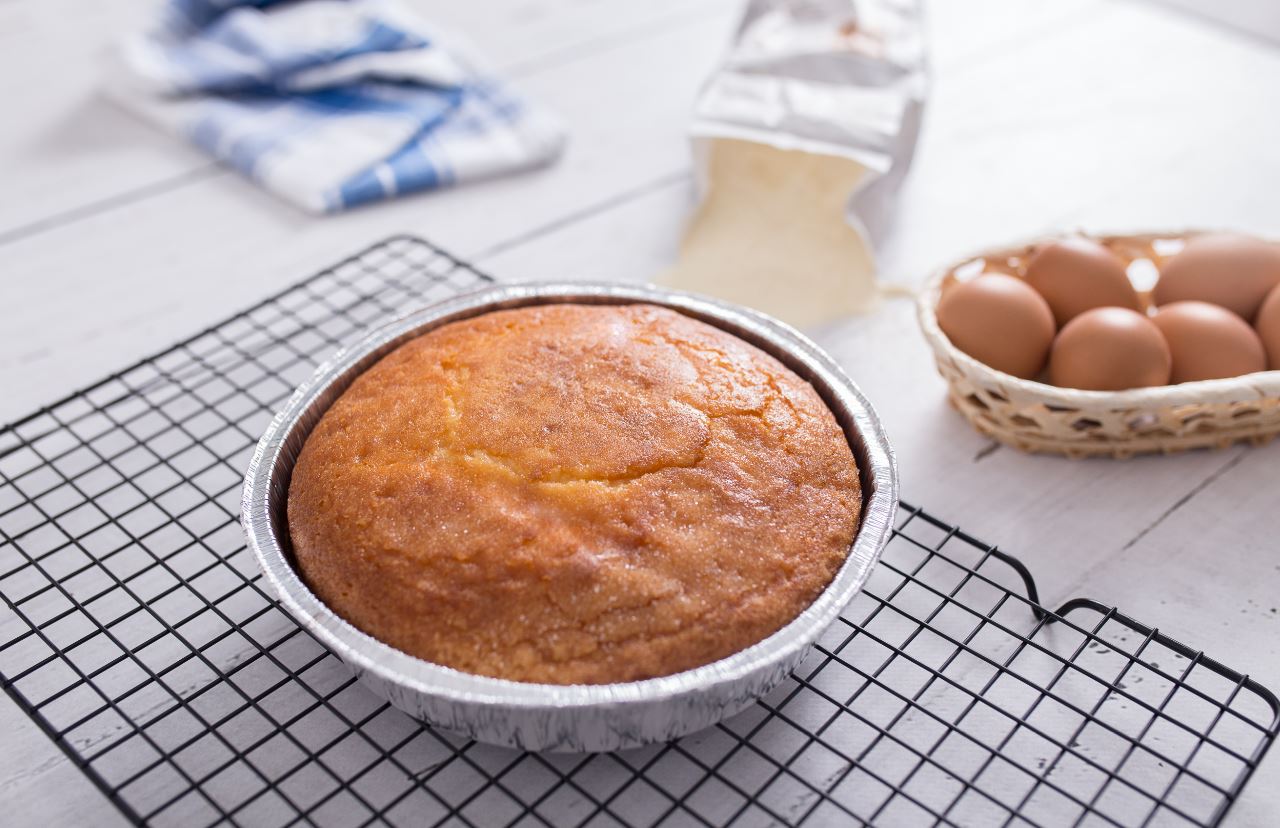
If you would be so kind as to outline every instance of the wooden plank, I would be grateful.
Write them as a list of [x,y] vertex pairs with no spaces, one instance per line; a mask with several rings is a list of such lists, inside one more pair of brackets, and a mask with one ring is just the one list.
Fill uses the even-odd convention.
[[[104,66],[118,37],[147,25],[156,5],[148,0],[81,8],[80,3],[23,1],[0,8],[0,53],[7,65],[22,68],[0,75],[0,94],[7,102],[6,129],[0,131],[0,179],[5,181],[6,198],[0,201],[0,244],[93,211],[155,195],[209,175],[235,175],[217,168],[205,155],[132,116],[98,93]],[[724,12],[725,0],[633,2],[622,0],[503,0],[481,4],[411,0],[425,20],[465,33],[502,75],[518,80],[567,62],[578,62],[634,39],[645,39]]]
[[6,697],[0,697],[0,732],[5,733],[5,749],[0,760],[0,808],[9,816],[4,822],[17,826],[30,825],[65,826],[84,825],[91,814],[94,827],[112,828],[129,824],[112,803],[93,786],[80,770],[68,760],[24,713]]
[[1229,26],[1245,36],[1265,39],[1280,45],[1280,5],[1256,0],[1218,0],[1210,5],[1192,0],[1157,0],[1205,22]]
[[[1214,455],[1222,461],[1215,474],[1194,484],[1187,480],[1186,493],[1160,513],[1123,547],[1093,566],[1076,571],[1074,583],[1062,593],[1084,593],[1105,602],[1117,604],[1139,618],[1158,622],[1163,631],[1250,675],[1280,692],[1280,508],[1276,471],[1280,458],[1280,444],[1264,448]],[[1198,608],[1202,612],[1184,612],[1185,608]]]
[[[1185,497],[1174,503],[1124,549],[1090,569],[1077,573],[1076,584],[1062,594],[1083,594],[1120,607],[1136,618],[1159,625],[1161,631],[1258,680],[1274,691],[1280,691],[1280,523],[1277,468],[1280,463],[1280,444],[1238,453],[1213,476],[1189,487]],[[1274,825],[1280,805],[1280,762],[1272,754],[1259,768],[1225,824],[1262,827]],[[1250,715],[1261,715],[1266,711],[1251,697]],[[1239,729],[1225,728],[1219,736],[1223,737]]]

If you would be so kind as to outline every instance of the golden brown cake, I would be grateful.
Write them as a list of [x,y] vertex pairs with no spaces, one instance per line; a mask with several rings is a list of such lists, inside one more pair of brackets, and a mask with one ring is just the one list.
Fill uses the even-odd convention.
[[359,629],[407,653],[467,672],[516,680],[564,684],[627,681],[676,673],[728,656],[783,627],[816,598],[841,566],[857,529],[861,499],[855,462],[843,431],[814,389],[778,361],[729,333],[653,305],[599,306],[561,304],[502,311],[443,326],[404,344],[359,377],[320,420],[298,457],[289,492],[288,521],[296,561],[305,580],[324,602]]

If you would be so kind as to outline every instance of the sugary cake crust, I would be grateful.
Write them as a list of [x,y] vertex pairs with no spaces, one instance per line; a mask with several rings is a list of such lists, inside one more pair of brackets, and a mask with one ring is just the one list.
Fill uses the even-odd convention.
[[441,327],[403,345],[358,378],[317,424],[297,462],[289,491],[288,520],[296,561],[306,582],[324,602],[359,629],[414,656],[476,674],[556,684],[620,682],[675,673],[719,659],[771,635],[811,603],[841,566],[857,527],[861,501],[857,470],[846,437],[814,389],[771,356],[725,332],[656,305],[594,306],[561,304],[496,312]]

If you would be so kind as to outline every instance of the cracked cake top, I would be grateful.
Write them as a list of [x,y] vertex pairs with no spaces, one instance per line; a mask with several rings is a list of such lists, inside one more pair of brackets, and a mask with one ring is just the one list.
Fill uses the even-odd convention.
[[620,682],[676,673],[732,654],[780,629],[814,600],[839,569],[857,530],[861,499],[857,471],[845,434],[814,389],[778,361],[730,333],[653,305],[600,306],[557,304],[494,312],[437,328],[404,344],[361,375],[321,418],[298,457],[289,491],[288,520],[295,559],[304,579],[322,600],[354,626],[408,654],[474,674],[557,684]]

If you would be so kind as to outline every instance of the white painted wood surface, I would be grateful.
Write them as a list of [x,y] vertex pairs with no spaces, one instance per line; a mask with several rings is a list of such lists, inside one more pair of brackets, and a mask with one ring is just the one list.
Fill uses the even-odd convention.
[[[95,90],[102,55],[116,35],[142,22],[151,3],[75,4],[62,0],[13,0],[0,6],[0,93],[7,105],[0,127],[0,373],[0,421],[7,421],[208,324],[381,237],[400,231],[423,235],[506,280],[599,277],[641,282],[670,261],[692,194],[684,129],[692,97],[722,48],[739,12],[737,0],[504,0],[481,4],[415,2],[433,19],[462,29],[527,92],[557,110],[570,125],[572,145],[558,166],[544,171],[321,219],[305,216],[99,100]],[[882,260],[886,281],[916,284],[932,266],[976,248],[1050,229],[1232,226],[1280,235],[1280,107],[1280,47],[1156,6],[1118,0],[973,0],[931,5],[933,84],[920,151]],[[908,302],[894,299],[873,315],[815,331],[879,407],[901,458],[904,496],[1019,555],[1032,567],[1050,604],[1081,593],[1118,606],[1280,688],[1280,445],[1123,462],[1070,462],[993,448],[948,410]],[[22,824],[115,824],[115,811],[12,704],[0,700],[0,822]],[[1280,814],[1280,759],[1265,762],[1228,821],[1234,825],[1273,825]]]

